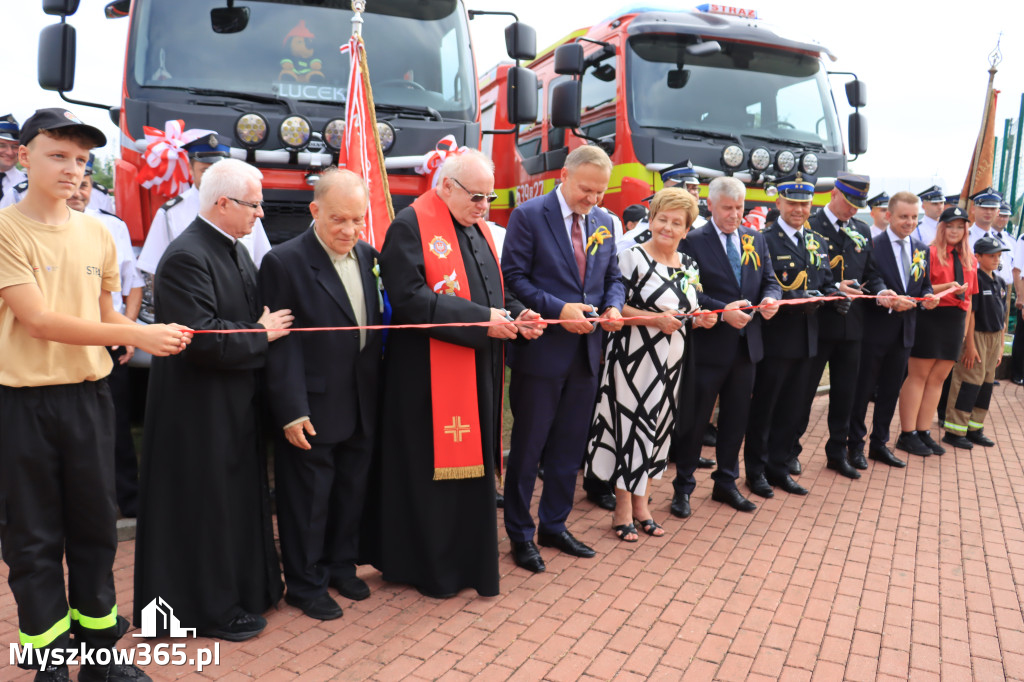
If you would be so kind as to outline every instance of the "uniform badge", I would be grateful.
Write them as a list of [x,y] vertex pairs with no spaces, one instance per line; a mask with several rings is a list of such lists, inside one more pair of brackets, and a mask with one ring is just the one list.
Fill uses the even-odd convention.
[[453,270],[451,274],[443,276],[443,279],[433,285],[433,290],[435,293],[453,296],[456,296],[455,291],[462,289],[457,279],[457,273]]
[[452,252],[452,248],[449,242],[439,235],[435,235],[432,239],[429,245],[429,250],[436,256],[441,259],[445,259]]
[[218,139],[215,134],[211,134],[208,139],[208,145],[212,148],[216,148],[218,145]]

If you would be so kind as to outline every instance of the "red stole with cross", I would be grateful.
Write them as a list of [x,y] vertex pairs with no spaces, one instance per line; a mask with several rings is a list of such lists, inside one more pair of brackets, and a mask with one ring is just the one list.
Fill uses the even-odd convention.
[[[430,338],[431,395],[434,455],[434,480],[458,479],[480,477],[485,473],[483,459],[474,349]],[[438,295],[450,295],[470,300],[471,296],[455,227],[448,208],[432,188],[412,203],[419,225],[427,285]],[[488,227],[481,220],[478,225],[498,263],[497,253]]]

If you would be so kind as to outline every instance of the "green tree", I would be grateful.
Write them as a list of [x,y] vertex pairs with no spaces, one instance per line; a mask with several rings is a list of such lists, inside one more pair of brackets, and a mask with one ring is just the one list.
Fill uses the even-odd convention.
[[113,193],[114,187],[114,176],[115,158],[112,156],[107,156],[101,157],[97,156],[94,161],[93,168],[93,181],[103,185]]

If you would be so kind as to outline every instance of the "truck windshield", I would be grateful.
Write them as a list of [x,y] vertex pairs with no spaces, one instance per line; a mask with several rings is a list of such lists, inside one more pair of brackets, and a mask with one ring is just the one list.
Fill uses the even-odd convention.
[[807,54],[757,45],[734,43],[720,40],[723,52],[699,57],[686,54],[685,47],[693,42],[692,36],[655,34],[632,36],[629,41],[628,60],[629,98],[632,119],[640,126],[684,130],[688,133],[722,136],[748,136],[756,139],[801,145],[821,151],[838,152],[842,151],[835,111],[826,75],[818,59]]
[[[134,98],[141,95],[139,87],[226,93],[329,103],[345,102],[350,58],[338,49],[352,34],[350,0],[245,0],[237,5],[249,8],[248,26],[236,33],[215,33],[211,25],[210,9],[227,6],[224,0],[178,0],[136,2],[129,47],[128,84]],[[374,99],[378,103],[401,107],[432,108],[446,117],[467,120],[476,119],[476,81],[465,11],[460,0],[378,0],[367,3],[363,29]]]

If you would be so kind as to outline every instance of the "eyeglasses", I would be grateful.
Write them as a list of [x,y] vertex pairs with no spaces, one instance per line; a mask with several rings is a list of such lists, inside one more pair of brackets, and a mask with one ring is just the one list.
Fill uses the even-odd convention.
[[478,203],[486,199],[489,203],[495,201],[499,196],[493,191],[487,194],[471,192],[454,177],[450,179],[469,194],[470,200],[475,203]]
[[225,197],[230,200],[240,205],[254,210],[263,208],[265,202],[249,202],[234,198],[230,197]]

